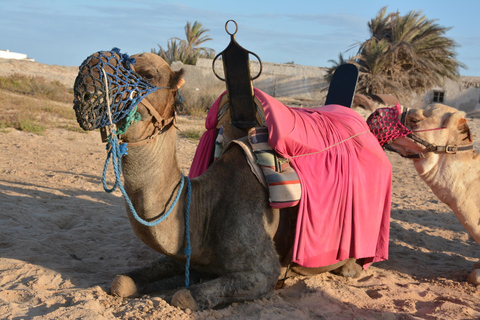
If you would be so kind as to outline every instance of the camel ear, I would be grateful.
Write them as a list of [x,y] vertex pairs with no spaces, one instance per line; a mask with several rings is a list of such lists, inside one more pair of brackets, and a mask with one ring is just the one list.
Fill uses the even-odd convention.
[[442,127],[456,127],[461,125],[467,122],[468,121],[464,118],[465,116],[465,112],[461,111],[456,111],[452,113],[446,113],[442,125]]
[[179,89],[182,85],[183,87],[183,85],[185,82],[186,81],[182,78],[180,78],[179,82],[177,84],[177,89]]
[[454,130],[456,129],[460,135],[460,139],[464,141],[464,140],[468,140],[469,142],[473,141],[472,137],[471,132],[467,123],[467,119],[464,118],[465,114],[465,112],[455,112],[447,119],[446,119],[444,127],[448,127],[453,129]]
[[173,73],[170,78],[169,85],[170,88],[173,89],[177,89],[181,87],[185,82],[185,81],[182,77],[184,73],[184,69],[180,69],[180,70],[173,72]]
[[457,123],[457,129],[459,130],[460,134],[463,134],[464,136],[463,140],[468,140],[469,142],[473,142],[473,139],[466,119],[462,117],[462,118],[459,119]]

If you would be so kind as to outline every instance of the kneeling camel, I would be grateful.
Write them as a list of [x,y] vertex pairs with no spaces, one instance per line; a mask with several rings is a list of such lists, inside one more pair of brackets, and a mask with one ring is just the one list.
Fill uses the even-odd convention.
[[[135,233],[145,244],[166,256],[145,267],[116,277],[111,284],[112,294],[128,297],[143,293],[173,290],[183,285],[187,256],[184,249],[191,243],[190,287],[176,292],[171,299],[172,305],[193,310],[211,308],[239,301],[251,300],[271,296],[281,274],[282,262],[288,261],[295,231],[297,208],[275,210],[270,207],[266,190],[251,171],[241,148],[237,146],[230,147],[203,175],[191,180],[191,187],[187,178],[183,176],[177,164],[175,145],[177,136],[174,119],[174,103],[177,85],[181,80],[182,72],[173,72],[168,64],[155,54],[146,53],[132,56],[136,63],[131,66],[139,77],[160,89],[148,94],[136,107],[141,118],[121,135],[121,139],[128,144],[128,154],[123,156],[121,168],[124,176],[124,186],[135,210],[143,220],[153,221],[162,217],[168,210],[169,214],[160,224],[149,226],[139,223],[131,209],[127,206],[128,217]],[[80,85],[76,84],[76,96],[75,107],[77,118],[84,129],[91,129],[85,122],[85,112],[96,109],[100,100],[109,97],[93,97],[89,84]],[[315,268],[291,267],[294,272],[307,275],[334,270],[346,276],[354,276],[363,270],[353,257],[330,266]],[[89,73],[88,83],[103,84],[102,73],[92,67],[104,58],[95,53],[92,60],[81,67],[77,80]],[[107,72],[112,72],[111,67],[106,65]],[[110,91],[120,90],[112,85]]]

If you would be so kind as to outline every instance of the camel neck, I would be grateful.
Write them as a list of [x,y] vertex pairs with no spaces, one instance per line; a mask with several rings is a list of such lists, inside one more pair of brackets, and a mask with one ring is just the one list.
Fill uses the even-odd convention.
[[125,179],[125,183],[130,185],[135,188],[143,188],[147,185],[151,185],[160,184],[165,186],[179,181],[181,177],[181,173],[176,160],[176,134],[175,130],[171,129],[157,137],[153,142],[143,145],[128,147],[128,154],[122,159],[122,169]]
[[[176,140],[176,131],[171,129],[160,135],[154,142],[129,148],[128,153],[122,160],[122,167],[125,189],[139,217],[147,221],[153,221],[164,215],[168,211],[180,189],[180,183],[182,176],[176,160],[175,146]],[[131,212],[127,210],[132,227],[137,236],[150,247],[159,252],[172,256],[183,255],[184,241],[173,241],[167,240],[175,238],[184,239],[185,209],[186,188],[182,189],[178,202],[166,219],[154,226],[145,226],[136,220]]]
[[139,215],[148,218],[156,216],[164,209],[155,204],[162,203],[168,205],[178,188],[182,175],[177,163],[175,150],[176,136],[175,130],[168,130],[152,142],[144,145],[132,147],[128,149],[128,155],[124,156],[122,163],[122,167],[125,183],[125,188],[135,207]]

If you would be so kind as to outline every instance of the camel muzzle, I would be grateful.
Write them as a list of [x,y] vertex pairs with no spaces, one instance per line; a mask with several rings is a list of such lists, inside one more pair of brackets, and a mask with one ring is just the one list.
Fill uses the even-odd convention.
[[408,109],[398,104],[393,107],[379,108],[368,117],[367,123],[371,131],[377,138],[381,146],[383,146],[391,141],[408,135],[413,132],[405,126],[405,116],[408,110]]
[[119,48],[114,48],[110,51],[100,51],[91,55],[80,65],[79,70],[74,86],[74,108],[76,115],[77,121],[82,129],[87,130],[92,130],[114,124],[126,117],[144,97],[160,88],[153,85],[144,80],[134,71],[132,67],[135,63],[135,59],[130,57],[126,54],[121,54]]

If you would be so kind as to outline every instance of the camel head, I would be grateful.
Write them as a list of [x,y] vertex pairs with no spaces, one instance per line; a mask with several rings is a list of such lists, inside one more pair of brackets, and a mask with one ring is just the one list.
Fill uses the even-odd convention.
[[434,104],[426,106],[422,109],[405,109],[402,113],[398,115],[399,119],[411,133],[393,140],[387,143],[387,148],[392,149],[404,157],[413,158],[423,158],[436,153],[454,153],[473,149],[471,132],[464,117],[465,113],[454,108],[441,104]]
[[124,141],[135,140],[139,136],[151,134],[156,130],[161,130],[166,119],[174,119],[174,102],[178,87],[181,86],[183,70],[174,73],[169,65],[158,55],[151,53],[136,54],[130,57],[125,54],[121,54],[117,48],[110,51],[101,51],[91,55],[81,65],[74,85],[74,107],[79,125],[85,130],[92,130],[114,124],[120,127],[124,126],[128,118],[135,116],[137,123],[121,136]]

